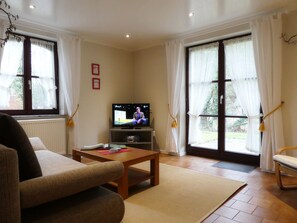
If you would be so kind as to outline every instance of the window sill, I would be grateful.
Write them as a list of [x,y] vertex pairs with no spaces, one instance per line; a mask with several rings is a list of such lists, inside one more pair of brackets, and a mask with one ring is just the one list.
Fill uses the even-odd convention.
[[61,118],[65,118],[68,116],[66,115],[58,115],[54,114],[56,115],[13,115],[13,117],[17,120],[26,120],[41,119],[50,119]]

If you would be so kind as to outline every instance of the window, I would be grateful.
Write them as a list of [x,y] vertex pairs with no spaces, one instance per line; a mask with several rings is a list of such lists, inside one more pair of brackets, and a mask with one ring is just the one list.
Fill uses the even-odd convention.
[[3,49],[0,71],[0,111],[13,115],[55,114],[59,114],[59,101],[58,99],[59,91],[57,46],[56,42],[41,39],[23,35],[19,35],[22,37],[20,42],[14,39],[8,40]]

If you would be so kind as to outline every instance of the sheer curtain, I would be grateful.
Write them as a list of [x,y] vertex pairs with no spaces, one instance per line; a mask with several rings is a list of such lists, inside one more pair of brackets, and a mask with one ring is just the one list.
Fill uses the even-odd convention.
[[199,139],[201,135],[199,128],[200,118],[199,116],[203,111],[206,102],[211,92],[211,82],[218,71],[217,69],[218,59],[218,43],[214,43],[212,44],[204,45],[193,48],[190,49],[189,58],[189,109],[188,113],[189,117],[189,130],[188,143],[191,144],[199,142]]
[[10,97],[9,88],[17,74],[18,68],[19,68],[23,52],[23,41],[18,41],[12,38],[5,44],[5,46],[3,50],[3,54],[1,59],[0,80],[0,108],[5,108],[9,107],[9,99]]
[[232,82],[231,82],[237,98],[241,107],[248,118],[247,134],[246,145],[246,149],[253,152],[259,154],[260,140],[259,124],[260,100],[257,77],[254,58],[253,47],[251,39],[251,35],[247,37],[237,38],[232,40],[224,41],[225,48],[226,62],[226,72],[231,78]]
[[[4,39],[6,37],[6,33],[5,33],[7,29],[7,24],[5,22],[1,21],[0,22],[0,37]],[[3,52],[4,47],[0,47],[0,61],[2,60]],[[0,65],[1,67],[1,62]]]
[[[56,91],[55,81],[54,58],[54,43],[35,39],[31,39],[31,62],[32,76],[38,76],[38,78],[32,78],[33,85],[38,86],[36,85],[42,86],[43,90],[44,96],[41,109],[51,109],[57,107],[56,95],[55,91]],[[34,99],[32,105],[33,109],[38,109],[40,105],[39,103],[34,103]]]
[[184,143],[181,143],[180,130],[180,124],[174,129],[172,126],[173,119],[177,120],[180,113],[180,102],[183,79],[184,77],[185,62],[184,53],[185,55],[184,45],[182,40],[175,40],[166,43],[167,70],[168,84],[168,103],[169,101],[168,108],[169,110],[167,128],[166,141],[165,150],[168,152],[172,152],[181,155],[185,153]]
[[[81,48],[81,39],[75,36],[64,34],[58,34],[58,49],[59,63],[60,81],[65,103],[66,109],[65,109],[68,116],[72,116],[76,109],[79,102],[80,88],[80,80]],[[73,118],[75,124],[73,129],[70,130],[70,134],[69,139],[68,148],[79,147],[79,141],[78,128],[79,128],[78,115],[79,111]]]
[[[268,113],[281,103],[281,72],[282,60],[281,39],[282,25],[281,14],[273,15],[257,19],[250,22],[250,26],[251,26],[256,68],[258,77],[259,88],[261,103],[264,115]],[[270,171],[274,169],[273,156],[277,149],[284,146],[284,140],[282,118],[282,113],[280,108],[266,119],[265,120],[265,131],[263,132],[261,157],[260,166],[262,170]]]

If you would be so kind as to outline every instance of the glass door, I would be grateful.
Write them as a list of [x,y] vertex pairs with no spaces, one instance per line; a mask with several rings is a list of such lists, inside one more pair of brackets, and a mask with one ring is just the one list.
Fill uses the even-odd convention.
[[[257,83],[255,71],[253,71],[253,76],[245,76],[236,80],[233,73],[238,71],[232,67],[235,63],[233,54],[225,54],[226,47],[223,40],[216,42],[187,48],[187,111],[187,136],[188,140],[187,147],[187,154],[195,155],[256,165],[260,164],[259,163],[260,134],[257,128],[260,123],[259,116],[255,114],[254,109],[258,115],[260,111],[260,102],[248,96],[254,97],[249,90]],[[251,111],[251,106],[253,100],[257,104]],[[243,39],[239,41],[251,41]],[[246,72],[239,72],[245,75]],[[249,75],[252,72],[248,71]]]

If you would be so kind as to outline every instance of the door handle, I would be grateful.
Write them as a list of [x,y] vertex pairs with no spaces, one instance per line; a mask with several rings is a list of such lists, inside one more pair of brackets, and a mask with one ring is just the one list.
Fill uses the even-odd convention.
[[222,94],[220,97],[220,104],[224,103],[223,102],[223,100],[224,96]]

